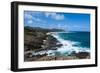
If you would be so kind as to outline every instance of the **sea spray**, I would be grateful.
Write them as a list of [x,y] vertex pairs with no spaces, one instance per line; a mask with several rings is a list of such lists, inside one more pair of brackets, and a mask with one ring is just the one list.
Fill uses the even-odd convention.
[[62,55],[70,55],[74,50],[76,53],[80,52],[90,52],[89,48],[86,48],[75,46],[72,45],[76,45],[80,43],[81,42],[76,42],[68,40],[65,40],[58,36],[60,35],[56,33],[53,33],[52,36],[56,38],[61,44],[63,44],[63,46],[61,46],[61,47],[57,49],[57,53],[58,52]]
[[[76,45],[80,45],[80,42],[73,41],[69,40],[66,40],[62,38],[61,37],[59,34],[59,32],[49,32],[51,33],[47,33],[47,35],[50,35],[57,39],[59,41],[57,44],[59,44],[59,42],[63,45],[62,46],[58,48],[56,49],[58,50],[50,50],[42,51],[35,53],[33,51],[33,55],[37,55],[40,54],[41,55],[46,53],[48,56],[65,56],[70,55],[73,51],[77,53],[80,52],[90,52],[90,48],[86,47],[74,46]],[[65,34],[69,33],[67,32],[67,33],[63,32]],[[67,35],[64,36],[67,37]],[[68,32],[70,33],[72,32]],[[61,31],[61,33],[62,33],[62,32]],[[77,33],[76,32],[76,34],[77,34]]]

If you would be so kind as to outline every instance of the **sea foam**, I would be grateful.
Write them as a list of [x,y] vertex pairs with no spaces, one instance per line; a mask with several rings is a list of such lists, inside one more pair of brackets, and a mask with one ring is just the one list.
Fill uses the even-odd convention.
[[[46,35],[51,35],[59,41],[62,45],[61,47],[57,48],[57,50],[49,50],[37,52],[38,53],[33,52],[33,55],[37,55],[40,54],[41,55],[46,53],[47,54],[49,55],[47,56],[55,56],[57,52],[58,53],[61,55],[70,55],[73,51],[77,53],[80,52],[90,52],[90,49],[88,48],[76,46],[72,46],[75,45],[77,45],[81,43],[79,42],[72,41],[68,40],[65,40],[58,36],[60,35],[57,33],[51,32],[53,33],[49,33]],[[57,44],[59,44],[58,42]]]
[[76,46],[72,46],[78,44],[79,44],[79,42],[69,41],[70,40],[65,40],[59,37],[59,35],[57,33],[55,34],[55,33],[51,35],[56,38],[63,46],[60,47],[56,50],[62,54],[66,53],[69,54],[71,54],[74,50],[76,53],[81,52],[90,52],[90,49],[89,48],[85,48]]

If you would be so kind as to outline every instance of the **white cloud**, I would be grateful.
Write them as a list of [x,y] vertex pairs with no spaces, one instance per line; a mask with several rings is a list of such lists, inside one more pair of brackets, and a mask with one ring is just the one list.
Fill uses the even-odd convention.
[[42,21],[38,18],[32,17],[32,20],[37,21]]
[[35,17],[30,14],[25,13],[25,18],[36,21],[42,21],[40,19]]
[[28,19],[32,19],[32,15],[25,13],[24,17]]
[[34,22],[32,20],[28,20],[28,24],[32,24]]
[[46,17],[50,17],[56,20],[63,20],[64,19],[64,15],[55,13],[51,13],[47,12],[45,13]]
[[26,12],[24,16],[27,20],[28,24],[34,24],[32,23],[37,22],[45,23],[47,22],[37,17],[35,17],[32,15],[27,13]]

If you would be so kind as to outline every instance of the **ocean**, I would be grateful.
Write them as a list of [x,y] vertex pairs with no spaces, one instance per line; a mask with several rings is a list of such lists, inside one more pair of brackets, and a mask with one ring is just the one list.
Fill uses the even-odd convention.
[[74,50],[76,53],[81,52],[90,52],[90,32],[81,32],[75,31],[77,32],[55,32],[51,35],[54,37],[62,44],[64,45],[62,46],[56,50],[54,51],[48,51],[48,53],[51,57],[51,55],[62,56],[62,55],[65,56],[70,55]]
[[56,39],[60,39],[59,38],[63,40],[68,40],[73,42],[77,42],[79,44],[74,44],[73,46],[83,47],[90,48],[90,32],[70,32],[68,33],[59,33],[57,34],[58,38]]
[[38,52],[37,54],[41,54],[46,53],[49,55],[47,56],[66,56],[70,55],[73,51],[77,53],[80,52],[90,52],[90,32],[81,32],[75,31],[77,32],[51,32],[52,34],[51,35],[57,39],[57,40],[63,45],[55,50],[50,50]]

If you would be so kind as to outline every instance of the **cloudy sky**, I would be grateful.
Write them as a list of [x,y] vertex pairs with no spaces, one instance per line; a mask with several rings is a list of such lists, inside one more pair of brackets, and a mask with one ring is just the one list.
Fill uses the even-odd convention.
[[64,13],[56,12],[58,13],[52,12],[41,12],[37,11],[39,12],[35,11],[24,11],[24,25],[27,26],[35,27],[50,28],[58,28],[63,29],[67,31],[90,31],[90,14],[86,14],[72,13]]

